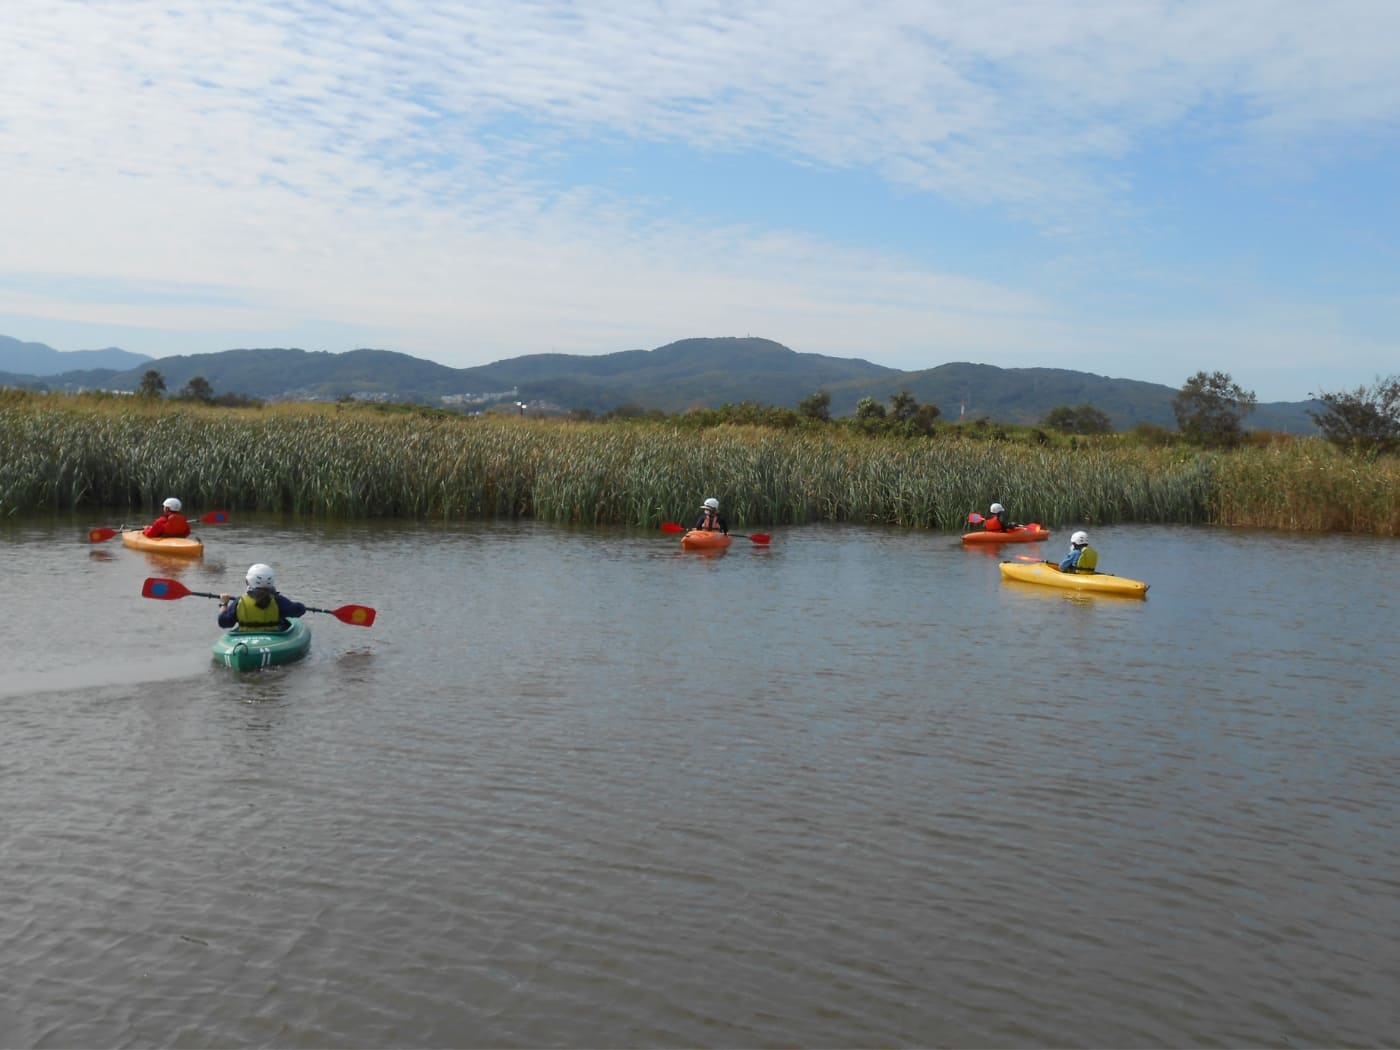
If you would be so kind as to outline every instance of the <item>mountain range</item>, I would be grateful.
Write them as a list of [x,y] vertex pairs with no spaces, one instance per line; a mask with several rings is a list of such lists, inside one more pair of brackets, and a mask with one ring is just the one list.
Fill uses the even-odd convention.
[[[1105,414],[1119,431],[1144,423],[1174,429],[1171,401],[1178,389],[1158,384],[1053,368],[1009,368],[953,361],[920,371],[900,371],[863,360],[796,352],[774,341],[754,337],[689,338],[650,350],[629,350],[594,356],[559,354],[528,355],[459,370],[389,350],[361,349],[338,353],[287,348],[240,349],[154,359],[119,349],[64,351],[0,336],[0,385],[43,390],[137,390],[148,368],[159,371],[170,394],[201,376],[216,394],[235,394],[267,400],[333,400],[344,397],[441,405],[470,410],[519,401],[560,411],[585,409],[601,413],[624,406],[670,413],[745,401],[790,408],[818,390],[830,393],[832,416],[852,415],[860,398],[872,397],[887,406],[891,396],[904,390],[921,403],[938,405],[944,420],[982,419],[1011,424],[1035,425],[1054,407],[1090,404]],[[1310,414],[1318,401],[1262,403],[1244,420],[1246,427],[1296,433],[1316,433]]]

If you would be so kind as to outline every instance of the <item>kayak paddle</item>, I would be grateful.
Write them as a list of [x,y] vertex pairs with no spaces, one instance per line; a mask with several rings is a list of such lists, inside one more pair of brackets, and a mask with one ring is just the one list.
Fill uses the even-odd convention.
[[[743,534],[731,532],[727,535],[750,539],[755,544],[765,545],[771,543],[771,536],[763,533],[753,534]],[[660,527],[663,532],[678,534],[690,531],[688,527],[672,522],[662,522]]]
[[981,514],[975,511],[969,513],[967,517],[967,522],[970,524],[981,524],[984,520]]
[[[175,600],[189,596],[196,596],[219,599],[221,595],[208,592],[192,591],[175,579],[153,578],[145,579],[141,593],[143,597],[161,600]],[[334,609],[323,609],[307,605],[306,609],[310,611],[330,614],[343,622],[354,626],[369,627],[375,622],[376,610],[367,606],[355,604],[347,604]]]
[[[114,527],[101,527],[90,530],[88,534],[88,540],[92,543],[104,542],[112,538],[120,532],[126,530],[126,525]],[[228,522],[228,511],[209,511],[198,520],[205,524],[222,524]]]

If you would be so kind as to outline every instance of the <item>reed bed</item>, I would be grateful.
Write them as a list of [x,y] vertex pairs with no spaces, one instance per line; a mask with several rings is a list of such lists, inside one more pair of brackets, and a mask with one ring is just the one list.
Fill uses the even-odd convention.
[[1219,457],[1214,516],[1223,524],[1303,531],[1347,532],[1391,536],[1400,535],[1400,458],[1356,456],[1316,438],[1241,450]]
[[1365,464],[1313,439],[1219,453],[1101,440],[1073,449],[1017,445],[941,435],[931,440],[863,436],[838,429],[798,432],[727,426],[696,432],[659,422],[591,423],[413,413],[385,414],[362,408],[310,405],[246,409],[0,394],[0,514],[75,510],[152,512],[166,495],[179,495],[191,509],[246,509],[325,518],[392,517],[451,520],[530,517],[545,521],[649,527],[692,520],[702,499],[715,495],[735,527],[826,522],[858,522],[953,530],[997,499],[1018,519],[1060,526],[1122,522],[1196,522],[1395,534],[1400,523],[1400,477],[1394,460]]

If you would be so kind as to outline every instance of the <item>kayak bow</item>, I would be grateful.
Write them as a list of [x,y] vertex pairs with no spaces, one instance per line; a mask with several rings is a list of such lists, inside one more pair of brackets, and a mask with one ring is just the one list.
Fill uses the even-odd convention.
[[682,548],[688,550],[716,551],[727,548],[732,541],[730,535],[714,530],[705,530],[691,529],[684,534],[681,541]]

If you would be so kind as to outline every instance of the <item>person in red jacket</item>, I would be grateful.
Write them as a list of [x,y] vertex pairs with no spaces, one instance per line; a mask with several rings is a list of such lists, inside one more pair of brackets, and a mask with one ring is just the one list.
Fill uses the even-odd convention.
[[163,502],[164,513],[142,531],[146,537],[168,537],[181,538],[190,536],[190,528],[187,520],[182,513],[182,503],[178,498],[170,497]]

